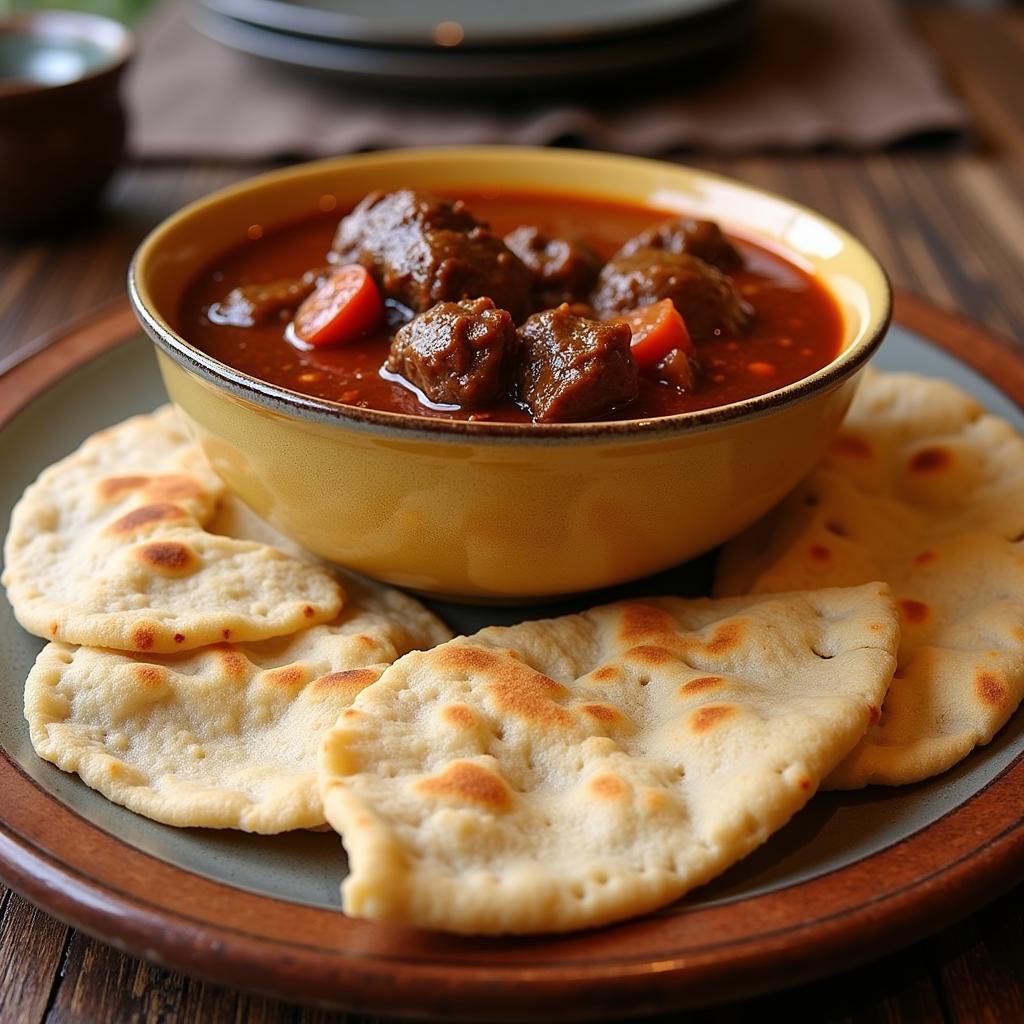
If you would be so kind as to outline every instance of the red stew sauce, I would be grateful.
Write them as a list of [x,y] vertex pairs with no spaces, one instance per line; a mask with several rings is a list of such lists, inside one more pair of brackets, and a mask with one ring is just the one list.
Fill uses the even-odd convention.
[[[211,322],[207,312],[236,287],[300,277],[312,269],[324,267],[338,224],[337,213],[267,230],[250,229],[251,240],[224,253],[196,277],[183,298],[178,325],[183,336],[218,360],[261,380],[318,398],[379,410],[424,416],[504,422],[530,422],[531,413],[511,397],[503,397],[481,408],[438,409],[424,403],[414,390],[381,375],[400,318],[344,345],[305,351],[288,342],[285,332],[292,313],[284,312],[271,323],[243,327]],[[640,373],[638,397],[598,418],[608,420],[658,417],[714,407],[769,392],[807,376],[836,357],[842,338],[841,314],[833,297],[811,275],[791,261],[744,238],[728,237],[742,257],[742,266],[726,273],[753,312],[744,328],[733,337],[721,330],[695,344],[700,373],[693,388],[685,389]],[[477,219],[488,222],[499,238],[521,225],[534,225],[547,235],[583,239],[606,261],[629,239],[676,214],[643,207],[561,195],[465,190],[458,195]]]

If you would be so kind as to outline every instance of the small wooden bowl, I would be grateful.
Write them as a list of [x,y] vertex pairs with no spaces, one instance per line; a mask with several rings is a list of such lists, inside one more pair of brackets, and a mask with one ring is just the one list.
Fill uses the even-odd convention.
[[91,208],[124,154],[126,121],[119,94],[120,76],[135,50],[132,34],[115,20],[79,12],[38,11],[0,20],[0,233],[11,235],[51,229],[78,217]]

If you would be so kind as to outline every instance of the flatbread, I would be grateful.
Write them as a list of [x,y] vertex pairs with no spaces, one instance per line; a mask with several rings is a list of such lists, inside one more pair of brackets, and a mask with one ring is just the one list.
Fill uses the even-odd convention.
[[776,511],[725,548],[718,570],[716,594],[756,593],[884,580],[890,583],[903,613],[898,669],[877,724],[826,782],[826,788],[849,789],[871,784],[901,785],[929,778],[955,765],[977,745],[988,743],[1014,712],[1024,694],[1024,442],[1009,423],[985,413],[978,403],[949,383],[908,374],[873,374],[864,380],[838,438],[818,468]]
[[361,689],[373,682],[402,653],[449,640],[451,633],[417,601],[389,588],[367,586],[351,581],[347,604],[336,620],[284,637],[252,643],[222,644],[178,655],[151,656],[51,643],[40,654],[26,682],[25,709],[33,745],[41,757],[72,773],[114,802],[168,825],[239,829],[267,834],[325,824],[316,784],[316,751],[321,736]]
[[721,601],[662,598],[611,605],[567,617],[484,631],[397,661],[344,712],[321,746],[320,781],[327,821],[342,834],[352,871],[341,887],[345,912],[358,917],[465,933],[555,932],[600,924],[665,905],[739,860],[789,820],[864,733],[883,697],[894,668],[899,622],[886,587],[876,584],[861,588]]
[[201,647],[221,640],[244,641],[284,635],[337,616],[344,593],[333,575],[265,544],[212,534],[204,528],[215,514],[225,489],[168,407],[153,414],[132,418],[87,440],[79,450],[43,472],[15,506],[5,547],[4,585],[19,622],[29,631],[51,640],[131,651],[168,653]]

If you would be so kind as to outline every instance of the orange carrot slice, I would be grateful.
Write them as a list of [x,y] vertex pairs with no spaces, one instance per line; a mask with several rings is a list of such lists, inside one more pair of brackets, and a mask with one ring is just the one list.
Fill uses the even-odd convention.
[[696,352],[683,318],[676,309],[671,299],[665,299],[658,302],[629,311],[618,319],[628,324],[632,332],[631,350],[641,370],[655,366],[673,350],[680,350],[691,356]]
[[378,325],[383,320],[384,308],[379,291],[368,271],[361,265],[354,264],[340,267],[332,271],[315,290],[299,307],[292,323],[292,329],[296,337],[306,344],[317,347],[344,344],[353,341]]

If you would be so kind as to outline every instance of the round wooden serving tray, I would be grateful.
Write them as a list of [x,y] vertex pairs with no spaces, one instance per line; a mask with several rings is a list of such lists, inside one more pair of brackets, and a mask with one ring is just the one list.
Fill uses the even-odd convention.
[[[388,928],[348,918],[327,906],[283,899],[227,883],[138,848],[127,817],[119,835],[95,823],[79,802],[59,798],[33,763],[16,723],[0,757],[0,877],[41,907],[123,950],[220,983],[307,1002],[381,1013],[480,1020],[539,1018],[583,1019],[646,1014],[788,986],[874,958],[966,914],[1024,877],[1024,742],[1018,728],[988,776],[920,830],[890,842],[861,859],[813,877],[712,902],[685,901],[663,912],[612,927],[564,936],[491,940],[469,939]],[[0,379],[0,432],[17,440],[18,422],[57,385],[68,388],[95,358],[139,334],[127,306],[120,304],[56,337],[51,345]],[[898,323],[979,373],[1018,407],[1024,407],[1024,362],[1008,344],[904,294],[896,304]],[[108,373],[93,374],[81,384],[95,390],[92,405],[106,401],[102,388],[124,387]],[[38,450],[18,457],[51,461],[44,437]],[[866,805],[885,796],[871,790],[850,798]],[[5,637],[0,644],[9,665],[15,664]],[[60,776],[61,785],[82,787],[72,777]]]

